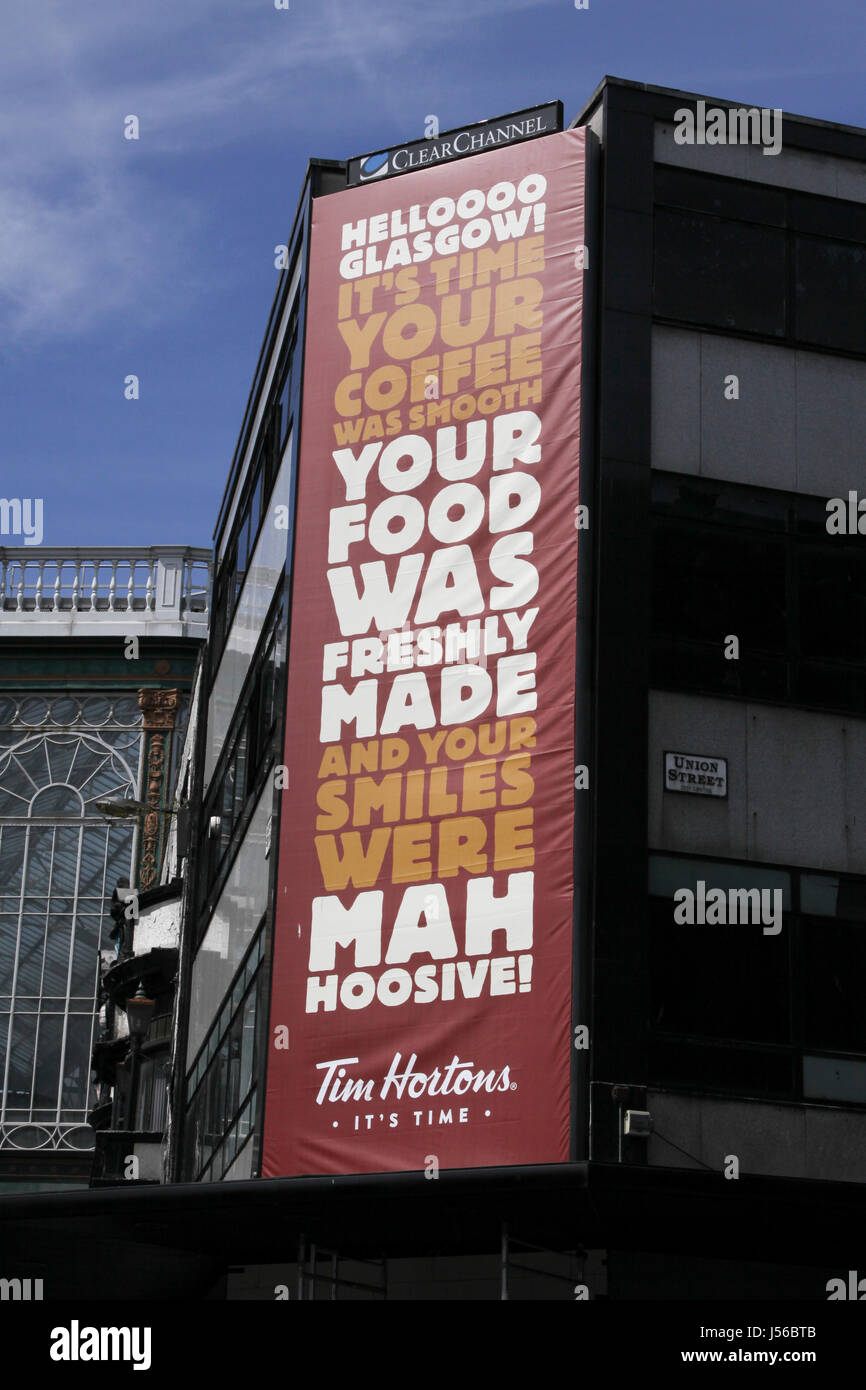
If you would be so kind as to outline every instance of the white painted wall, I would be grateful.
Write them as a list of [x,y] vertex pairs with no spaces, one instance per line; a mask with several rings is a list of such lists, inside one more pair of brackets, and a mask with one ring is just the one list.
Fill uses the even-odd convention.
[[[663,470],[824,497],[845,496],[849,489],[866,489],[866,362],[695,331],[654,326],[652,350],[652,466]],[[725,400],[723,379],[732,373],[739,378],[739,400]]]
[[135,925],[133,948],[135,955],[140,956],[153,949],[174,948],[179,944],[180,896],[157,904],[149,908],[141,906],[138,920]]

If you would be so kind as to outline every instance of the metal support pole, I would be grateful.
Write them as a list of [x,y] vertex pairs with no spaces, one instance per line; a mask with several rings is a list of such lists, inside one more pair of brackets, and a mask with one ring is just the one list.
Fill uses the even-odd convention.
[[130,1039],[131,1046],[129,1099],[126,1130],[134,1131],[137,1127],[135,1122],[136,1112],[138,1081],[139,1059],[140,1040],[136,1037]]
[[508,1228],[507,1223],[503,1221],[501,1231],[500,1285],[500,1301],[508,1301]]
[[297,1261],[297,1300],[302,1301],[304,1297],[304,1270],[305,1248],[305,1236],[301,1235],[298,1242]]

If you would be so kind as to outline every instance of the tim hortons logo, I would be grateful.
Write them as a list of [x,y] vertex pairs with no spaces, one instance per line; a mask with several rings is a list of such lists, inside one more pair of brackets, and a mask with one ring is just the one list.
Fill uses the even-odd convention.
[[338,1058],[316,1064],[316,1069],[324,1073],[316,1099],[318,1105],[325,1103],[371,1101],[374,1095],[383,1100],[432,1096],[463,1095],[469,1092],[502,1092],[512,1089],[509,1066],[504,1066],[500,1071],[477,1069],[474,1061],[463,1061],[456,1054],[444,1068],[434,1067],[429,1073],[416,1068],[417,1054],[413,1053],[401,1070],[402,1054],[398,1052],[394,1056],[384,1077],[371,1079],[348,1076],[348,1068],[358,1063],[358,1057]]

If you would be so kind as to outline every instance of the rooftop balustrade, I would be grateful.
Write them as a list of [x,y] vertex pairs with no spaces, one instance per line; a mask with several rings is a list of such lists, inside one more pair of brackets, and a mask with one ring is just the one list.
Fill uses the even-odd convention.
[[58,635],[102,635],[114,625],[122,625],[124,631],[146,631],[156,635],[206,636],[209,616],[212,558],[211,550],[177,546],[58,548],[0,547],[0,630],[5,636],[26,635],[37,627],[42,636],[52,627]]

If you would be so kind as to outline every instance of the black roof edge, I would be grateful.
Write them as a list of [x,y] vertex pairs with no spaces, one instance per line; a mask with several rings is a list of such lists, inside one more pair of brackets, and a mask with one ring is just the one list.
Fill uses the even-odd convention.
[[[155,1184],[144,1188],[120,1184],[115,1188],[70,1190],[54,1193],[0,1194],[0,1227],[4,1220],[69,1218],[126,1213],[132,1215],[138,1206],[145,1212],[168,1214],[173,1209],[200,1210],[206,1212],[222,1205],[243,1207],[282,1200],[313,1198],[329,1193],[335,1196],[387,1196],[410,1186],[418,1188],[424,1170],[406,1172],[260,1179],[220,1183]],[[589,1165],[585,1162],[466,1169],[439,1170],[438,1190],[469,1193],[487,1188],[555,1185],[576,1188],[586,1187]]]
[[[723,106],[737,107],[756,103],[713,96],[709,94],[672,88],[621,78],[608,74],[601,79],[591,96],[571,123],[569,129],[585,124],[603,96],[605,89],[612,87],[626,89],[664,98],[691,101],[702,100]],[[860,137],[866,142],[866,128],[821,119],[782,110],[783,121],[796,123],[805,126]]]
[[[237,1213],[256,1208],[325,1198],[361,1200],[404,1197],[410,1188],[424,1190],[423,1169],[407,1172],[278,1178],[209,1183],[155,1184],[141,1187],[120,1183],[115,1187],[18,1194],[0,1193],[0,1224],[32,1219],[52,1221],[113,1216],[129,1219],[167,1217],[173,1212],[216,1216],[217,1212]],[[560,1190],[610,1192],[703,1196],[719,1193],[719,1172],[713,1171],[582,1161],[577,1162],[440,1170],[435,1189],[454,1198],[489,1192]],[[866,1206],[866,1183],[762,1174],[743,1174],[737,1187],[754,1201],[813,1204],[816,1200],[862,1212]]]

